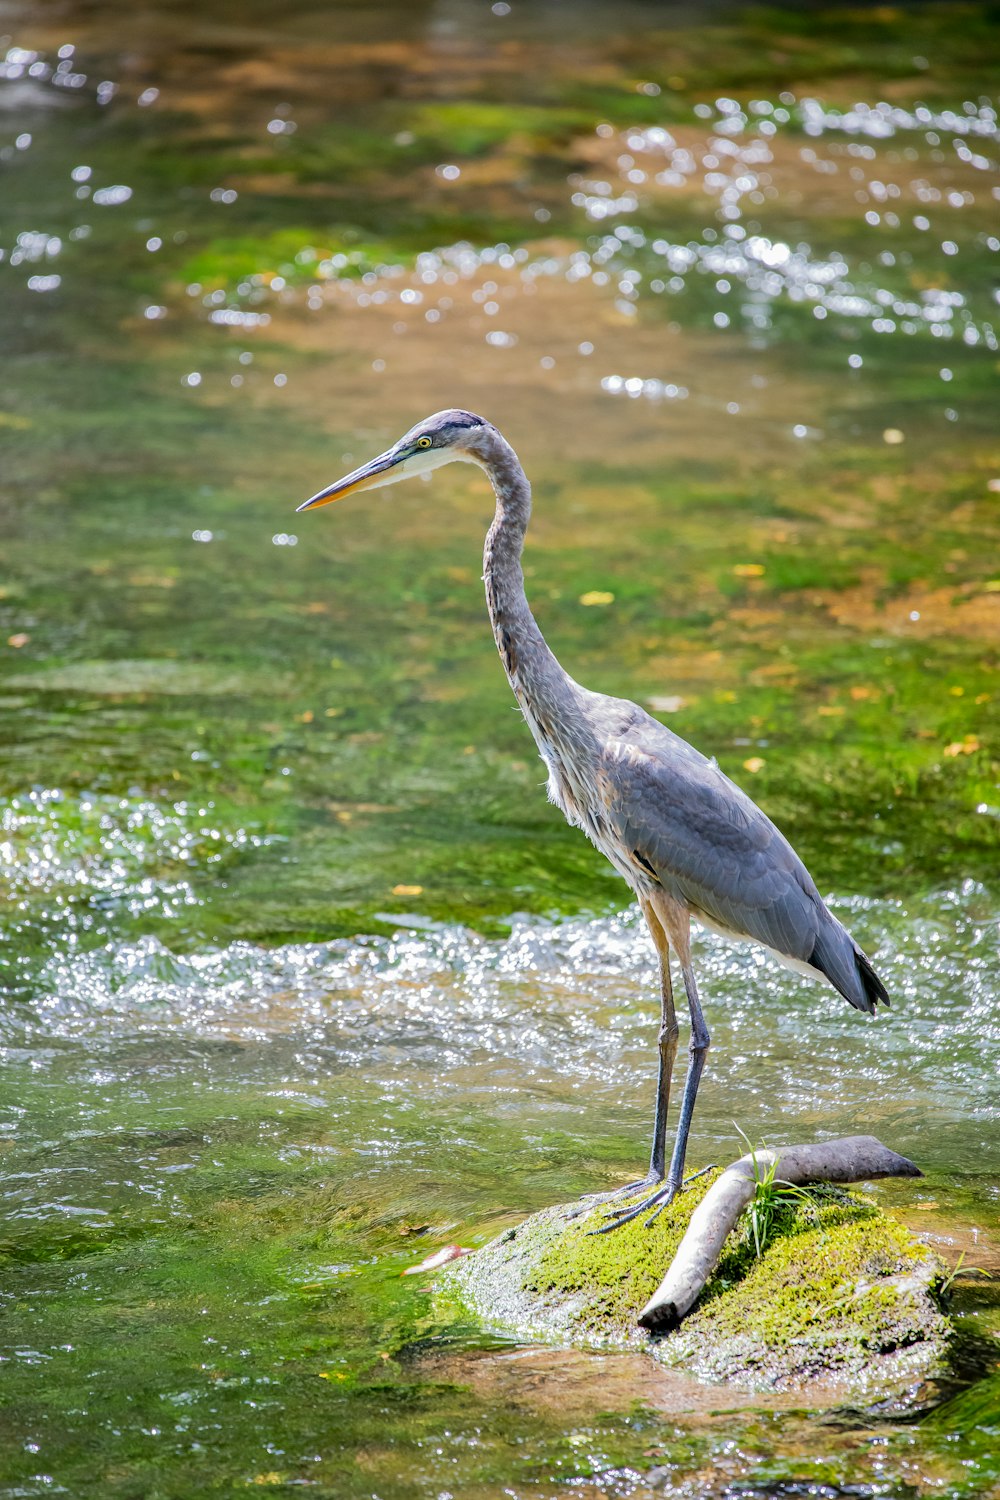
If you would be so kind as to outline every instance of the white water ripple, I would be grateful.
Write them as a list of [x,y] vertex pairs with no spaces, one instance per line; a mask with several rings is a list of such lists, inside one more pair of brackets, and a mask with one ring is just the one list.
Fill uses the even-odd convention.
[[[478,1077],[484,1086],[605,1088],[623,1096],[651,1071],[657,1013],[657,976],[652,948],[637,913],[556,922],[516,918],[508,938],[490,941],[456,925],[400,930],[392,936],[265,948],[247,942],[181,955],[154,938],[53,958],[41,974],[35,1002],[7,1013],[2,1036],[9,1048],[39,1052],[55,1042],[97,1052],[139,1036],[169,1040],[227,1039],[249,1048],[291,1050],[303,1066],[324,1073],[357,1067],[391,1080],[396,1069],[431,1086]],[[903,904],[857,899],[835,903],[839,913],[876,959],[894,1003],[874,1024],[848,1008],[830,988],[783,971],[761,950],[707,936],[697,942],[696,963],[713,1041],[708,1071],[742,1089],[772,1096],[796,1114],[850,1102],[880,1112],[891,1099],[902,1111],[920,1105],[982,1121],[1000,1118],[999,912],[983,890],[971,884],[962,890]]]

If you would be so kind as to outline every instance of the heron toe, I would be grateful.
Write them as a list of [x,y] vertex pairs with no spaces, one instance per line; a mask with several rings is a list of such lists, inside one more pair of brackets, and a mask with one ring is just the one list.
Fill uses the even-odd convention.
[[620,1198],[628,1198],[643,1190],[656,1187],[664,1181],[664,1174],[649,1171],[644,1178],[634,1181],[619,1188],[604,1192],[581,1195],[581,1201],[590,1203],[595,1205],[602,1202],[610,1202]]
[[628,1199],[645,1190],[658,1187],[664,1180],[663,1173],[655,1173],[651,1168],[644,1178],[630,1183],[617,1189],[581,1195],[579,1202],[580,1206],[567,1216],[573,1221],[587,1214],[600,1205],[611,1203],[619,1199]]
[[589,1232],[594,1235],[603,1235],[612,1232],[637,1218],[649,1208],[655,1209],[647,1221],[647,1225],[652,1223],[662,1209],[672,1202],[679,1189],[679,1185],[668,1180],[654,1192],[633,1206],[616,1210],[604,1217],[609,1221],[595,1230]]
[[[643,1227],[649,1227],[654,1223],[660,1212],[672,1202],[679,1192],[687,1189],[691,1183],[713,1169],[713,1165],[708,1165],[691,1174],[679,1183],[668,1177],[657,1190],[632,1207],[616,1210],[605,1216],[609,1222],[589,1232],[594,1235],[607,1234],[637,1218],[649,1208],[653,1210]],[[624,1189],[612,1196],[620,1196],[632,1190]],[[649,1184],[644,1182],[633,1186],[639,1189]]]

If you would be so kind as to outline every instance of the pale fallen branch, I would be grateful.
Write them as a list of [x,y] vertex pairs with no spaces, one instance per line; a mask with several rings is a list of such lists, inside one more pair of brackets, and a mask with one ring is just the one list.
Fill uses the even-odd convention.
[[850,1183],[892,1176],[919,1178],[922,1174],[915,1164],[885,1147],[872,1136],[856,1136],[815,1144],[756,1150],[730,1165],[697,1206],[664,1280],[639,1315],[638,1322],[643,1328],[659,1331],[675,1327],[692,1308],[719,1259],[724,1243],[745,1207],[754,1199],[758,1181],[774,1167],[774,1179],[795,1186],[824,1182]]

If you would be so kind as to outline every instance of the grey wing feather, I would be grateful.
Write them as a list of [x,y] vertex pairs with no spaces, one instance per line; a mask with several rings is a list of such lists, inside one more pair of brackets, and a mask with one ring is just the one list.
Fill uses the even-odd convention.
[[609,770],[616,793],[610,811],[625,846],[641,852],[656,871],[663,886],[721,927],[764,943],[790,957],[806,962],[816,941],[818,893],[800,860],[772,823],[716,766],[658,723],[655,733],[637,724],[626,738],[608,743]]
[[714,926],[755,941],[826,976],[853,1005],[870,1012],[876,999],[885,999],[885,990],[847,932],[826,908],[805,866],[776,826],[716,765],[633,704],[633,719],[605,743],[605,771],[611,791],[608,813],[626,849],[642,855],[665,889]]

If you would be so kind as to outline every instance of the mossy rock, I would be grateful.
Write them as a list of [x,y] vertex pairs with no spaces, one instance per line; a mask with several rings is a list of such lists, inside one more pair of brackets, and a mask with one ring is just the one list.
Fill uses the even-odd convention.
[[900,1386],[931,1378],[945,1371],[953,1330],[932,1296],[946,1273],[942,1262],[902,1226],[862,1196],[827,1187],[779,1201],[768,1241],[758,1259],[748,1222],[737,1226],[697,1305],[676,1332],[650,1336],[636,1326],[636,1316],[658,1286],[697,1204],[717,1175],[703,1178],[646,1228],[641,1217],[609,1235],[595,1236],[604,1207],[591,1208],[580,1217],[580,1204],[560,1205],[537,1213],[446,1271],[443,1286],[486,1326],[521,1338],[604,1348],[644,1349],[665,1365],[681,1367],[707,1381],[732,1383],[755,1390],[787,1390],[822,1383],[875,1397]]

